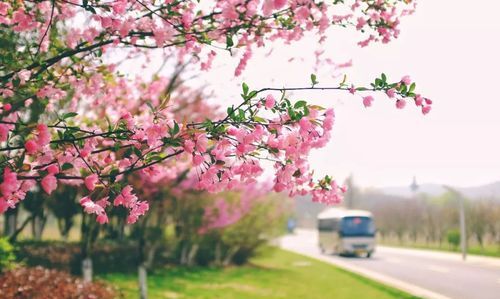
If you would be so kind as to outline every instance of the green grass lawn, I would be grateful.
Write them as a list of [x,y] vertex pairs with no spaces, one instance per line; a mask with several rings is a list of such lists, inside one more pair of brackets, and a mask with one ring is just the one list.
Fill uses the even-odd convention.
[[[188,298],[203,299],[214,298],[221,299],[236,298],[240,299],[251,298],[264,298],[268,299],[279,298],[296,299],[333,298],[337,299],[346,298],[375,298],[379,299],[390,298],[415,298],[405,293],[325,263],[279,249],[271,249],[260,257],[253,259],[251,265],[241,267],[221,268],[170,268],[151,274],[148,278],[149,298]],[[120,289],[124,294],[126,298],[137,298],[137,291],[136,276],[132,274],[109,274],[99,277],[108,281]]]

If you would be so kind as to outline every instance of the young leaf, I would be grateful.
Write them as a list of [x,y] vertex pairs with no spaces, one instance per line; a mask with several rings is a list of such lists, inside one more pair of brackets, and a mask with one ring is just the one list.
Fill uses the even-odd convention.
[[61,167],[62,171],[63,171],[73,168],[73,165],[70,163],[66,163],[68,162],[64,163]]
[[78,115],[78,113],[74,112],[67,112],[69,113],[65,113],[62,118],[65,119],[73,117]]
[[231,48],[234,44],[233,39],[232,41],[232,36],[228,34],[227,36],[226,34],[226,47],[227,49]]
[[314,87],[315,85],[319,83],[317,80],[317,78],[315,74],[311,74],[310,77],[312,86]]
[[299,100],[301,101],[297,101],[294,105],[294,108],[297,109],[301,107],[305,107],[307,104],[307,102],[303,100]]
[[248,94],[249,88],[247,84],[246,83],[242,83],[243,95],[246,96]]

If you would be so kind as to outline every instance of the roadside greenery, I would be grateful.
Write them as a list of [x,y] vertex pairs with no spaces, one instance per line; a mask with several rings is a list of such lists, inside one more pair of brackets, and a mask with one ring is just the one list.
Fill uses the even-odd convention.
[[[149,276],[148,285],[149,291],[152,298],[177,298],[232,299],[261,298],[272,299],[285,298],[289,299],[302,298],[314,299],[333,298],[339,299],[364,298],[375,298],[379,299],[392,298],[415,298],[408,294],[322,262],[318,261],[290,252],[274,248],[268,248],[260,256],[252,259],[250,264],[246,266],[225,268],[212,267],[200,268],[167,268],[159,270]],[[119,287],[123,292],[126,298],[136,298],[137,287],[134,274],[119,274],[102,275],[101,278]]]

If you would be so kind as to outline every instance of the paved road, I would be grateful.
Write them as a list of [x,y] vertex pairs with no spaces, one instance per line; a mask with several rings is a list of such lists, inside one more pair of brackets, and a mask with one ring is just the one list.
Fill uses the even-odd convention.
[[421,297],[441,299],[447,298],[462,299],[500,299],[500,259],[475,256],[469,256],[466,262],[461,261],[461,256],[457,254],[423,250],[406,249],[378,246],[374,255],[371,259],[341,257],[321,254],[317,246],[317,235],[315,231],[299,230],[294,234],[281,239],[280,244],[282,248],[325,261],[405,290]]

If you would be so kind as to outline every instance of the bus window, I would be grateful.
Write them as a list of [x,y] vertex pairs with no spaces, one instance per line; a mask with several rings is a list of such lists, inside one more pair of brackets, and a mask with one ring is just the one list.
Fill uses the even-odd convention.
[[318,230],[324,232],[329,232],[337,230],[336,219],[320,219],[318,222]]
[[341,224],[341,232],[343,236],[374,236],[375,232],[375,227],[372,219],[368,217],[343,217]]

